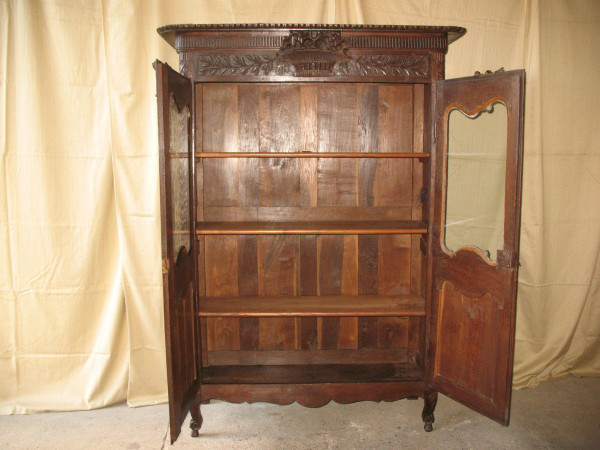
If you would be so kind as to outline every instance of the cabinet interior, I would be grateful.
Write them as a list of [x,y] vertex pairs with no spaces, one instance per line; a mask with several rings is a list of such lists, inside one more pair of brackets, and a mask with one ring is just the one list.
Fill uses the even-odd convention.
[[[423,236],[427,233],[423,178],[429,168],[428,159],[412,156],[423,153],[424,84],[352,83],[195,83],[196,132],[195,137],[199,292],[203,334],[202,366],[215,368],[205,374],[205,382],[228,380],[228,371],[213,366],[290,366],[300,378],[318,371],[323,382],[336,380],[350,365],[371,364],[367,371],[353,371],[373,381],[422,378],[425,263]],[[202,153],[351,153],[353,157],[202,158]],[[249,378],[259,375],[248,368],[235,376]],[[377,153],[408,154],[401,157],[369,157]],[[338,369],[329,379],[324,364]]]

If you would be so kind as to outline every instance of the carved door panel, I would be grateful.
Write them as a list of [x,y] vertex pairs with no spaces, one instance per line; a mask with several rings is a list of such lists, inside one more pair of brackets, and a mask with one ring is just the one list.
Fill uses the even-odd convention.
[[196,312],[194,283],[195,275],[194,252],[195,241],[193,172],[194,168],[194,155],[192,146],[193,108],[192,82],[157,60],[153,65],[157,73],[157,87],[160,157],[160,165],[163,281],[170,422],[171,442],[176,439],[199,386],[200,381],[198,323]]
[[525,71],[512,71],[437,82],[437,155],[435,163],[435,175],[433,241],[433,282],[431,312],[428,379],[430,387],[507,426],[509,418],[513,363],[518,254],[520,218]]

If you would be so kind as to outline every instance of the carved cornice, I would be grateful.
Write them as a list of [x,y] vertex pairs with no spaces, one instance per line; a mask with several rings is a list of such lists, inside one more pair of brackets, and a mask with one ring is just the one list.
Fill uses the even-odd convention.
[[365,77],[369,76],[384,77],[411,77],[426,78],[431,73],[428,55],[365,55],[354,58],[348,54],[348,44],[339,31],[293,30],[283,41],[278,53],[274,56],[254,54],[237,54],[207,55],[190,52],[181,52],[181,73],[194,78],[209,76],[286,76],[307,77],[340,76]]
[[[410,39],[416,41],[423,37],[414,35],[420,33],[433,33],[446,35],[443,39],[445,47],[461,37],[467,32],[465,28],[453,26],[430,26],[408,25],[361,25],[339,24],[280,24],[181,24],[169,25],[158,28],[157,32],[171,44],[175,47],[175,37],[195,32],[239,32],[266,31],[315,30],[335,30],[347,32],[382,32],[395,34],[394,38],[406,38],[410,46]],[[379,39],[386,39],[386,36],[359,36],[370,38],[375,42]],[[402,36],[402,33],[410,34],[410,36]],[[430,46],[426,48],[439,48]],[[405,45],[399,46],[410,48]],[[367,45],[372,46],[373,42]]]

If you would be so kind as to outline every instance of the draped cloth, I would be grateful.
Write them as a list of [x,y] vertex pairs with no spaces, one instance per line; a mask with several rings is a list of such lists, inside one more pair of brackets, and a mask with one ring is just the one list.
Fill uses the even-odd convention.
[[96,408],[126,400],[133,407],[167,400],[161,274],[157,124],[155,74],[150,63],[158,58],[178,68],[178,54],[154,31],[159,26],[175,23],[274,22],[451,25],[467,27],[467,35],[450,46],[445,77],[471,76],[476,70],[526,68],[527,74],[524,181],[514,385],[517,389],[571,374],[582,376],[600,375],[600,108],[600,4],[595,0],[504,0],[458,0],[385,2],[377,0],[305,0],[301,2],[214,0],[65,0],[43,1],[5,0],[0,3],[0,391],[0,414]]

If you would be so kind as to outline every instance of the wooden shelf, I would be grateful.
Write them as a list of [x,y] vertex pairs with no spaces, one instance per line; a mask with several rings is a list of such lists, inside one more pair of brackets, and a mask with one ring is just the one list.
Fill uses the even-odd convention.
[[412,364],[406,363],[395,364],[385,363],[383,364],[322,364],[270,366],[266,365],[256,366],[214,366],[204,367],[202,372],[204,384],[253,384],[328,383],[340,383],[417,381],[423,381],[423,373]]
[[358,234],[365,235],[388,234],[427,234],[427,225],[420,221],[330,221],[328,222],[198,222],[196,233],[200,235],[277,235],[281,234],[302,235],[321,235],[325,234],[352,235]]
[[[277,152],[195,152],[196,158],[416,158],[421,159],[430,157],[430,153],[414,152],[403,153],[391,152],[382,153],[370,152]],[[171,157],[187,157],[188,155],[184,153],[182,154],[172,154]]]
[[200,298],[199,315],[205,317],[270,317],[353,316],[423,316],[425,312],[425,303],[423,299],[417,296],[408,295],[398,296],[388,296],[372,295],[352,296],[342,295],[340,296],[304,296],[282,297],[230,297],[218,298],[206,297]]

